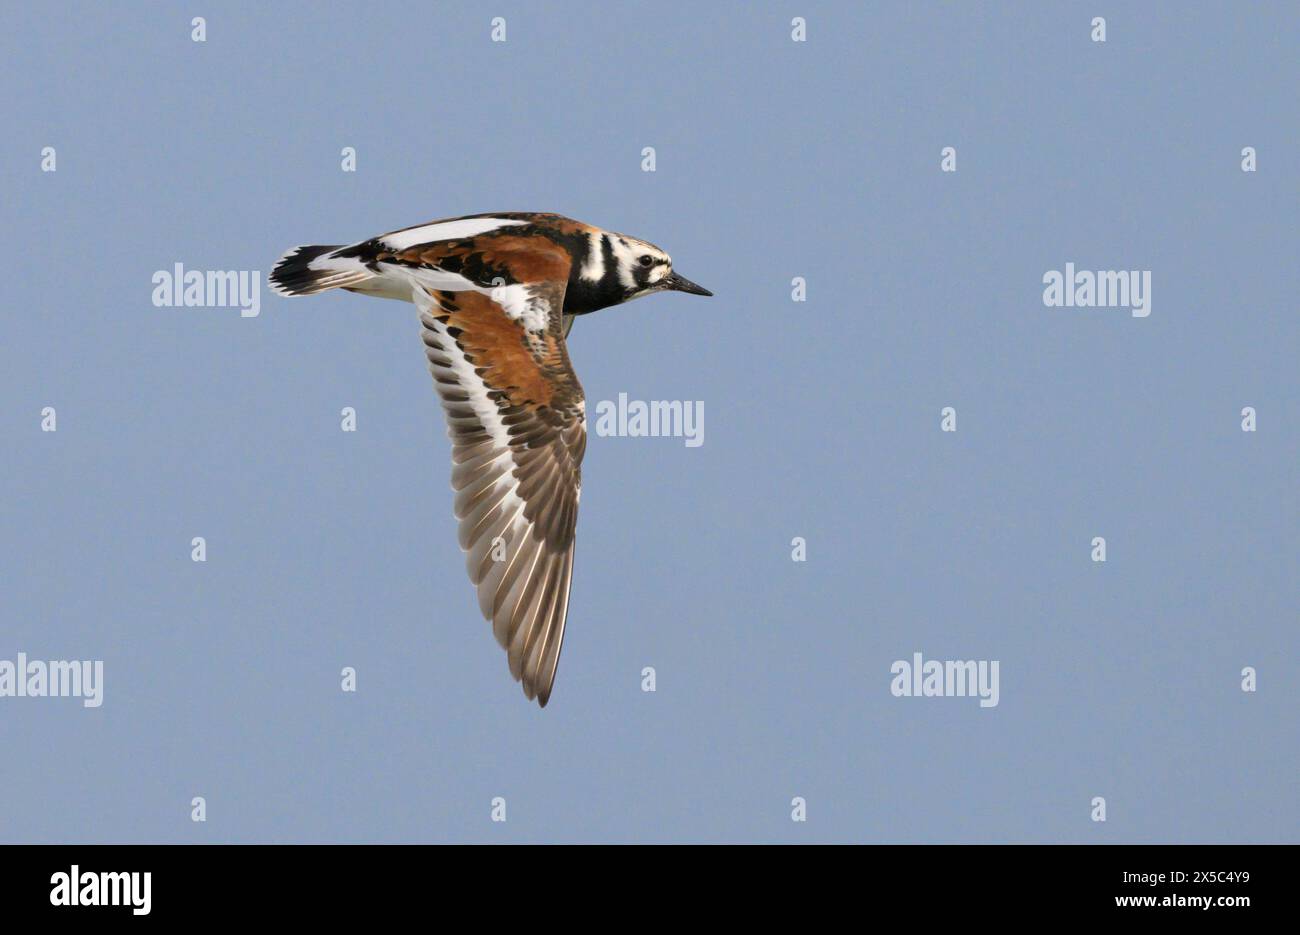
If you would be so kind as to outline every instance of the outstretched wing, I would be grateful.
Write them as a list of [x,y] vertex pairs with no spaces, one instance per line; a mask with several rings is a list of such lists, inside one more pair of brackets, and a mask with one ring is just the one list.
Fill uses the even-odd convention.
[[461,547],[467,552],[468,575],[477,588],[480,607],[508,655],[509,668],[528,696],[545,706],[550,696],[561,648],[569,600],[582,459],[586,444],[585,402],[564,345],[562,308],[569,261],[568,253],[544,239],[501,236],[476,241],[423,244],[387,256],[379,262],[389,276],[399,267],[411,278],[429,363],[446,415],[453,447],[452,481]]

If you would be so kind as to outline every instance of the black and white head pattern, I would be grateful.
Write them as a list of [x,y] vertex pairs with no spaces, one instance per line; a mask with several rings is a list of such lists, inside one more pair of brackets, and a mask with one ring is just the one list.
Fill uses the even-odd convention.
[[580,255],[576,276],[571,278],[570,289],[577,294],[583,312],[617,304],[655,292],[664,287],[671,273],[672,261],[668,254],[653,244],[625,235],[609,231],[593,230],[586,235],[585,251]]

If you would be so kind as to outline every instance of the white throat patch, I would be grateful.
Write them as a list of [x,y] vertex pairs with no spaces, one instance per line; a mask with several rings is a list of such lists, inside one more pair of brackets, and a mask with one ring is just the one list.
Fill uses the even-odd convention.
[[580,272],[581,278],[586,281],[597,282],[603,278],[605,271],[605,264],[603,246],[604,233],[600,231],[593,231],[588,234],[588,256]]

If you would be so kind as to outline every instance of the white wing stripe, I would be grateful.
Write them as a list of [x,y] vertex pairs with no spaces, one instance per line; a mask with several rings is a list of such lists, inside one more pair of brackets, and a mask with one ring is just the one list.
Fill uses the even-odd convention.
[[[498,453],[492,460],[510,457],[510,437],[508,429],[502,421],[498,406],[488,395],[486,384],[465,357],[464,353],[447,332],[447,327],[436,319],[430,312],[432,300],[417,289],[415,293],[424,326],[436,334],[447,358],[451,363],[449,368],[431,361],[430,367],[436,376],[452,376],[468,397],[471,406]],[[513,486],[507,493],[502,503],[507,513],[514,513],[523,503]]]
[[550,304],[545,297],[534,294],[532,285],[522,284],[481,286],[458,274],[436,268],[407,266],[380,261],[380,280],[393,283],[402,282],[414,285],[415,301],[418,307],[426,307],[431,300],[420,296],[422,291],[428,289],[453,292],[474,291],[487,297],[500,307],[508,317],[522,325],[526,330],[534,332],[545,331],[549,324]]
[[525,225],[526,221],[495,218],[472,218],[427,224],[388,234],[380,238],[381,243],[390,249],[398,251],[421,244],[441,241],[466,239],[508,226]]

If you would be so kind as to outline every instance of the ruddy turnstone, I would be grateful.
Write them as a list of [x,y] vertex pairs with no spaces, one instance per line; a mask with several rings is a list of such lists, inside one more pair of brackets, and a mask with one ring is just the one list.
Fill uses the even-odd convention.
[[453,218],[399,230],[347,246],[299,246],[284,255],[269,276],[272,289],[285,296],[304,296],[339,288],[360,294],[413,302],[419,311],[427,357],[446,415],[452,446],[452,479],[460,541],[482,611],[508,655],[509,669],[528,697],[545,706],[551,694],[567,616],[586,430],[584,394],[570,363],[565,340],[576,317],[656,292],[677,291],[707,296],[713,294],[674,272],[669,254],[650,243],[552,214],[503,213]]

